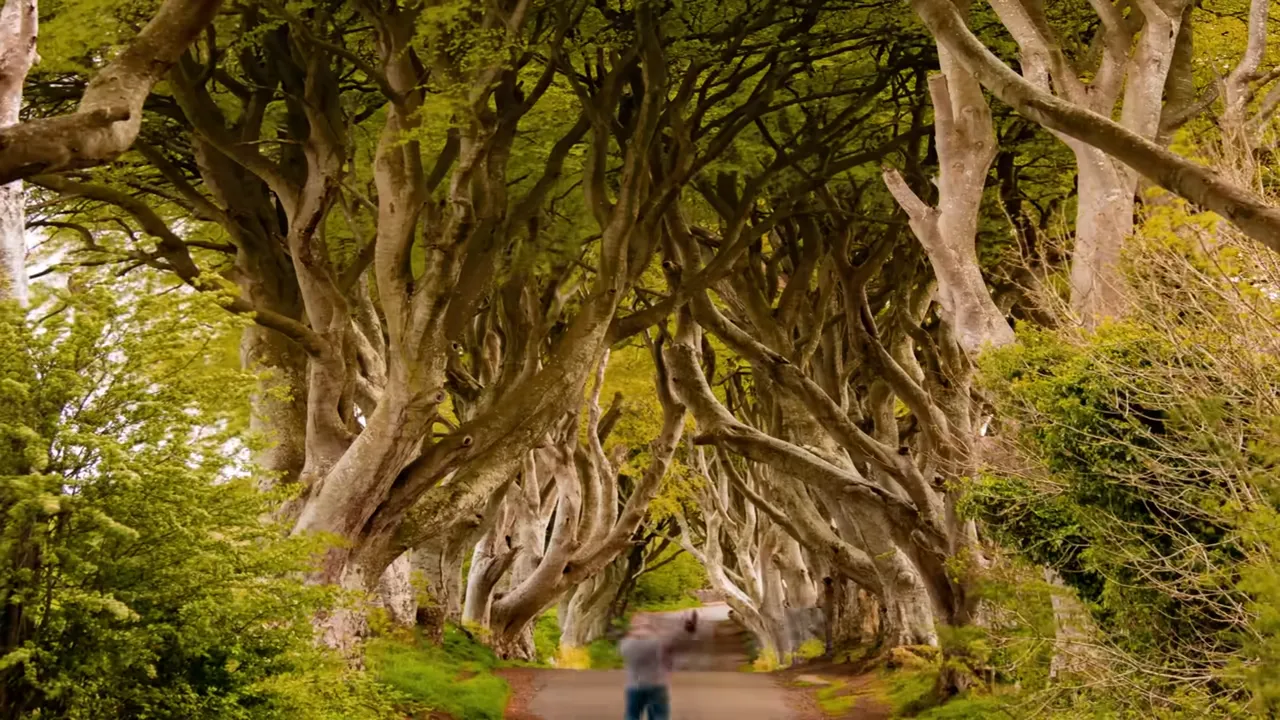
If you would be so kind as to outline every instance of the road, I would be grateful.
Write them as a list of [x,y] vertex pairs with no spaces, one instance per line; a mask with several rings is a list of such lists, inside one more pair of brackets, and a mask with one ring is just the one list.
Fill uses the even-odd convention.
[[[738,671],[747,659],[741,630],[728,620],[728,609],[723,605],[712,605],[699,610],[699,641],[692,652],[676,659],[672,688],[672,720],[799,720],[799,716],[789,708],[787,691],[767,675]],[[533,679],[533,695],[527,709],[529,714],[547,720],[612,720],[622,718],[624,713],[624,674],[620,671],[592,671],[549,670],[537,672]],[[671,614],[662,620],[675,623],[680,621],[679,614]]]

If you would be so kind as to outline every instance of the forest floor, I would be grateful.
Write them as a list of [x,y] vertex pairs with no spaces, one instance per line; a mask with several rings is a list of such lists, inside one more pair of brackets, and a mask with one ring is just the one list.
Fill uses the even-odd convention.
[[[866,700],[832,702],[827,696],[838,691],[841,697],[860,695],[861,682],[853,678],[827,679],[832,673],[824,671],[821,680],[807,670],[794,670],[782,673],[755,673],[742,671],[749,668],[746,633],[730,619],[727,606],[715,604],[698,609],[700,619],[696,649],[678,658],[672,680],[672,720],[877,720],[888,716]],[[624,716],[624,674],[620,671],[513,669],[500,672],[512,686],[506,720],[599,720]],[[671,613],[666,616],[675,623],[682,613]]]

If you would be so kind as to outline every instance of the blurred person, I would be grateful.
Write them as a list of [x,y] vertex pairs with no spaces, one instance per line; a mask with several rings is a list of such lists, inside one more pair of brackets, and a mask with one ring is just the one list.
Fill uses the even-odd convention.
[[669,686],[674,654],[690,644],[696,633],[698,616],[695,610],[685,618],[680,627],[673,630],[660,628],[653,616],[641,614],[633,615],[627,635],[621,641],[619,651],[623,659],[626,678],[626,720],[642,720],[647,712],[648,720],[670,720],[670,695]]

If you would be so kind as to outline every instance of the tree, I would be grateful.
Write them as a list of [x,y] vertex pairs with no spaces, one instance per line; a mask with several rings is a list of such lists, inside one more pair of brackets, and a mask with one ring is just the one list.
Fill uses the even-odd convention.
[[[6,0],[0,11],[0,47],[6,48],[0,56],[0,131],[19,123],[24,81],[36,58],[36,40],[38,21],[36,0]],[[0,186],[0,301],[13,299],[23,306],[27,301],[25,217],[21,182],[16,181]]]
[[[933,34],[997,97],[1027,117],[1048,128],[1087,144],[1143,174],[1162,187],[1229,220],[1247,235],[1270,249],[1280,251],[1275,239],[1280,236],[1280,210],[1249,190],[1232,183],[1219,174],[1178,155],[1136,132],[1080,105],[1053,95],[1034,82],[1012,70],[993,54],[967,29],[963,17],[952,4],[943,0],[913,0],[912,5]],[[1023,38],[1042,44],[1043,39],[1035,32]],[[1046,67],[1036,64],[1036,56],[1025,59],[1029,68]],[[1159,10],[1167,26],[1173,27],[1172,16]],[[1138,115],[1149,121],[1149,109]]]
[[261,521],[277,500],[256,490],[237,434],[252,376],[219,363],[211,353],[234,328],[232,318],[205,298],[143,295],[125,300],[100,287],[50,299],[27,319],[9,303],[0,313],[0,608],[0,718],[32,717],[349,718],[389,717],[389,704],[368,682],[346,672],[340,661],[314,647],[311,614],[335,600],[328,590],[303,585],[297,577],[309,569],[314,542],[288,539],[277,525]]
[[[0,184],[7,184],[38,173],[89,167],[112,161],[131,146],[141,128],[143,103],[155,84],[160,81],[188,47],[213,20],[221,5],[221,0],[166,0],[136,37],[89,82],[75,112],[0,126]],[[19,31],[11,35],[15,44],[6,43],[5,72],[6,83],[21,82],[35,50],[35,1],[5,0],[5,19],[18,25]]]
[[1147,691],[1120,682],[1115,689],[1127,703],[1152,701],[1198,712],[1228,711],[1251,692],[1257,713],[1271,711],[1275,662],[1275,483],[1272,457],[1274,442],[1274,335],[1244,330],[1272,311],[1273,296],[1253,290],[1273,283],[1273,263],[1242,250],[1243,239],[1215,233],[1215,245],[1204,245],[1187,229],[1181,237],[1160,236],[1157,225],[1138,238],[1126,266],[1129,317],[1091,332],[1026,330],[1018,343],[983,359],[983,376],[995,403],[999,453],[991,453],[992,469],[967,499],[995,540],[1024,558],[1053,569],[1086,603],[1104,639],[1085,670],[1105,683],[1116,683],[1114,667],[1161,667],[1146,679]]
[[[164,94],[152,99],[157,129],[140,148],[139,174],[98,173],[95,182],[41,174],[34,181],[74,203],[38,220],[79,237],[96,262],[116,261],[164,269],[194,289],[228,295],[227,308],[251,316],[259,328],[245,334],[245,364],[271,371],[256,401],[255,426],[278,443],[264,462],[286,482],[298,480],[295,530],[345,537],[316,580],[371,588],[392,560],[447,528],[483,529],[488,521],[473,522],[535,447],[576,406],[605,344],[640,333],[680,302],[679,296],[640,304],[634,316],[616,317],[623,301],[649,270],[662,240],[656,230],[663,210],[756,121],[814,101],[863,95],[865,104],[885,82],[874,75],[820,86],[807,81],[815,62],[848,53],[868,37],[890,43],[889,34],[849,26],[834,7],[784,4],[728,16],[641,7],[625,12],[589,7],[544,7],[515,3],[452,14],[393,4],[350,9],[244,7],[177,63]],[[762,148],[772,159],[762,180],[824,151],[817,139],[796,142],[783,136]],[[691,288],[729,270],[731,263],[718,261]],[[565,169],[580,164],[581,205]],[[617,56],[598,59],[595,44],[609,37]],[[136,241],[135,227],[159,242],[153,250]],[[379,134],[376,150],[358,141],[364,132]],[[432,161],[423,158],[426,142],[440,143]],[[843,158],[846,167],[877,155]]]

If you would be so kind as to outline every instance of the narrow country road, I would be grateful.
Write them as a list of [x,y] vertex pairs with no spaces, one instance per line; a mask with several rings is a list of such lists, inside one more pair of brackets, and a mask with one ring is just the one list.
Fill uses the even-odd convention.
[[[788,693],[768,675],[739,672],[746,660],[745,639],[737,625],[729,621],[727,607],[719,603],[699,609],[700,622],[696,647],[689,653],[676,659],[672,691],[672,720],[798,720],[799,716],[788,707]],[[527,708],[529,715],[546,720],[622,720],[624,713],[624,674],[620,671],[545,670],[534,674],[534,695]],[[666,615],[671,622],[679,622],[680,613]]]

